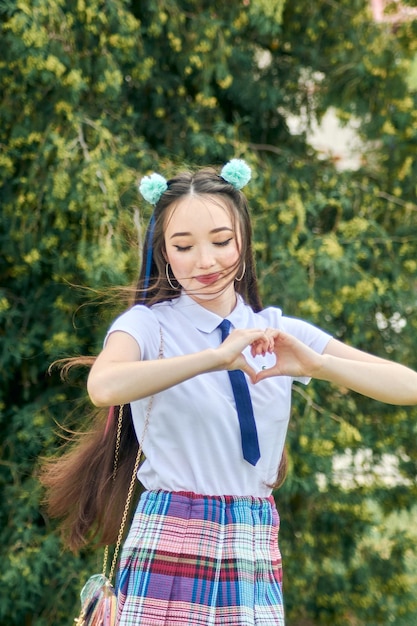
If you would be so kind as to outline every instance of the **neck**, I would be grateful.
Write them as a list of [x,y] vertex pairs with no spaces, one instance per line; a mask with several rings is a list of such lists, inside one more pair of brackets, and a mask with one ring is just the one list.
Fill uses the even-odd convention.
[[218,315],[224,319],[233,311],[237,303],[237,295],[234,289],[230,291],[228,290],[215,296],[203,296],[186,292],[189,297],[201,306]]

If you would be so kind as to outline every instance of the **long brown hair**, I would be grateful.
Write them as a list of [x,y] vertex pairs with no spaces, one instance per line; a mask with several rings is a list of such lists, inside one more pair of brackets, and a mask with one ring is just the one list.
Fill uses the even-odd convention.
[[118,533],[138,448],[138,442],[134,430],[129,404],[122,407],[110,407],[117,415],[120,409],[123,413],[123,427],[121,431],[120,451],[116,473],[114,465],[117,430],[117,419],[105,419],[103,411],[96,412],[91,430],[75,434],[64,447],[64,454],[44,460],[39,478],[46,489],[46,499],[47,509],[50,516],[61,520],[60,526],[64,541],[71,550],[76,551],[86,543],[87,535],[91,540],[96,536],[99,546],[114,543]]
[[[116,434],[116,420],[105,420],[102,412],[97,414],[92,430],[77,436],[62,456],[46,460],[41,471],[40,479],[46,489],[46,504],[50,516],[62,519],[61,526],[66,543],[72,550],[78,550],[86,541],[87,537],[95,536],[99,544],[113,543],[116,539],[138,448],[138,444],[133,427],[130,406],[123,408],[124,423],[119,467],[115,477],[113,471]],[[238,267],[232,269],[231,280],[235,280],[235,289],[257,313],[263,308],[259,292],[252,245],[252,229],[247,200],[244,194],[220,177],[213,168],[205,168],[194,172],[183,172],[167,181],[168,187],[156,205],[146,236],[139,278],[135,290],[134,303],[147,306],[180,296],[180,289],[174,289],[166,275],[164,232],[168,211],[182,198],[188,195],[208,196],[228,208],[234,221],[239,226],[242,247]],[[273,488],[280,486],[285,479],[287,459],[285,449]],[[81,361],[69,360],[70,365]],[[233,276],[243,276],[239,281]]]

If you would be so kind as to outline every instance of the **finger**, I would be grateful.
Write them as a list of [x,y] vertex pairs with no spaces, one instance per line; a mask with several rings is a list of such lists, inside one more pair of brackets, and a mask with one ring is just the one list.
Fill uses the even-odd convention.
[[253,357],[260,356],[265,356],[267,349],[268,351],[269,341],[265,338],[266,339],[258,340],[256,341],[251,344],[251,354]]
[[247,346],[251,345],[260,341],[269,342],[265,334],[263,329],[235,329],[228,335],[222,343],[229,343],[238,342],[242,344],[242,346]]
[[268,342],[267,350],[270,354],[274,351],[275,343],[275,339],[279,334],[280,330],[272,328],[269,327],[265,329],[265,334],[267,338]]
[[246,360],[242,354],[242,359],[235,363],[235,367],[232,369],[238,370],[238,369],[247,374],[253,383],[255,382],[257,372]]
[[248,364],[245,364],[247,365],[241,370],[246,374],[247,374],[253,384],[254,384],[258,381],[256,380],[257,376],[257,372]]

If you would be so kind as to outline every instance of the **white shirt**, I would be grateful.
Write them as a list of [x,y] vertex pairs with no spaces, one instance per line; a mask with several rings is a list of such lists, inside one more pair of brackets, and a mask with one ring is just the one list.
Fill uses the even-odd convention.
[[[208,495],[247,495],[266,497],[271,493],[270,485],[275,481],[284,445],[290,415],[292,378],[286,376],[269,378],[253,385],[247,377],[257,428],[261,457],[255,467],[243,459],[238,419],[228,371],[221,371],[202,374],[155,395],[144,445],[145,461],[137,474],[145,488],[173,491],[188,491]],[[218,328],[222,318],[194,302],[189,296],[183,294],[178,298],[148,307],[136,305],[116,319],[108,332],[123,331],[131,335],[139,345],[142,359],[158,359],[161,327],[162,331],[164,359],[217,347],[221,341],[221,332]],[[228,318],[234,328],[279,328],[293,335],[319,353],[323,351],[331,336],[319,329],[301,320],[284,317],[280,309],[271,307],[256,314],[240,297],[237,305]],[[149,398],[130,403],[137,437],[141,439]],[[252,358],[248,348],[243,353],[256,370],[274,363],[275,355]],[[296,379],[306,384],[309,379]]]

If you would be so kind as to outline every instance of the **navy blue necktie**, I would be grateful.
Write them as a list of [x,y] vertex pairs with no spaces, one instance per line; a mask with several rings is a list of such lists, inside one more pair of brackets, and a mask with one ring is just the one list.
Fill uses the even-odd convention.
[[[250,394],[244,373],[240,370],[230,370],[228,372],[231,383],[236,405],[240,427],[243,455],[246,461],[255,466],[260,457],[260,453],[257,433]],[[231,322],[225,318],[219,326],[222,336],[222,343],[230,333]]]

